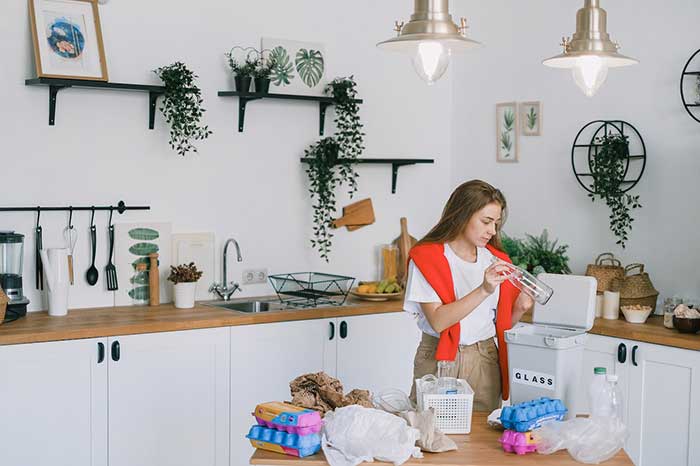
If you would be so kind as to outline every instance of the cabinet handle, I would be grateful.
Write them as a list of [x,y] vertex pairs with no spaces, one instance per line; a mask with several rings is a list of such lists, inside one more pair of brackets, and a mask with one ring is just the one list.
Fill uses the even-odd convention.
[[332,322],[330,322],[330,333],[329,340],[333,340],[335,336],[335,324]]
[[624,343],[620,343],[618,347],[617,358],[619,363],[623,364],[626,362],[627,352],[626,346]]
[[114,341],[112,344],[111,350],[112,360],[115,361],[119,361],[120,359],[120,345],[118,341]]
[[98,342],[98,360],[97,362],[98,364],[103,362],[104,361],[105,353],[105,348],[103,343],[102,342]]
[[340,335],[341,339],[345,339],[347,336],[347,325],[346,321],[342,321],[340,325]]
[[638,346],[636,345],[634,345],[632,351],[632,362],[634,366],[638,366],[636,359],[636,352],[638,348]]

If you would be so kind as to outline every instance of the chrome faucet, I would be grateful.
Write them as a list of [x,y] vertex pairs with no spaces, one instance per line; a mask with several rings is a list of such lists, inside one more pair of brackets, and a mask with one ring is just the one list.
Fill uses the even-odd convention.
[[222,283],[213,283],[209,289],[209,293],[214,292],[222,299],[226,301],[230,300],[231,296],[237,291],[243,291],[239,284],[232,281],[229,284],[227,277],[227,267],[228,247],[232,242],[236,248],[237,260],[239,262],[243,261],[239,246],[236,240],[230,237],[225,243],[223,251],[223,258],[222,262],[223,266],[223,270]]

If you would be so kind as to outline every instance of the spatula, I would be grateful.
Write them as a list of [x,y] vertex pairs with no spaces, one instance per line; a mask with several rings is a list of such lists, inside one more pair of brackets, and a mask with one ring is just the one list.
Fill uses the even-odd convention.
[[118,290],[118,285],[117,274],[115,266],[112,261],[113,252],[114,246],[114,226],[110,225],[108,230],[109,234],[109,259],[105,269],[105,274],[107,285],[107,290],[112,291]]

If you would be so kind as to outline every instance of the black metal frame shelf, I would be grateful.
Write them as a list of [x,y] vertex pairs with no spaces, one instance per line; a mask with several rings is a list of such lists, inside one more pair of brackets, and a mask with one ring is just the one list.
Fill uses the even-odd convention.
[[693,53],[686,63],[681,74],[680,81],[680,95],[685,109],[688,114],[696,121],[700,124],[700,117],[694,113],[691,109],[692,108],[700,107],[700,104],[696,103],[688,103],[686,99],[684,87],[684,78],[687,76],[696,76],[700,77],[700,71],[688,71],[688,67],[689,67],[691,63],[700,52],[700,49]]
[[[392,194],[396,194],[396,188],[399,167],[418,164],[433,164],[435,159],[417,159],[399,158],[395,159],[389,158],[360,158],[353,161],[353,163],[364,164],[392,164]],[[302,158],[299,160],[303,163],[308,163],[312,160],[309,158]],[[345,159],[341,159],[336,163],[338,164],[342,163]]]
[[[300,101],[310,101],[319,103],[319,135],[323,136],[325,128],[325,118],[327,107],[334,105],[332,97],[318,96],[310,96],[286,94],[266,93],[243,93],[236,91],[218,91],[218,97],[239,97],[238,116],[238,131],[243,132],[244,128],[246,107],[248,102],[256,100],[267,99],[295,100]],[[363,104],[363,99],[354,99],[355,104]]]
[[55,122],[57,95],[60,90],[73,87],[88,88],[149,92],[149,129],[154,129],[155,118],[157,99],[165,93],[165,87],[163,86],[122,83],[115,83],[111,82],[56,78],[41,78],[25,79],[25,85],[30,86],[49,86],[49,125],[54,126]]

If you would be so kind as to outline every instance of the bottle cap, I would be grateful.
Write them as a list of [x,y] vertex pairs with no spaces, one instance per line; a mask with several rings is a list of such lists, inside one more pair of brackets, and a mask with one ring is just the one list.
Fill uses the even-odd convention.
[[594,374],[598,375],[602,374],[606,374],[607,371],[605,367],[595,367],[594,370]]

